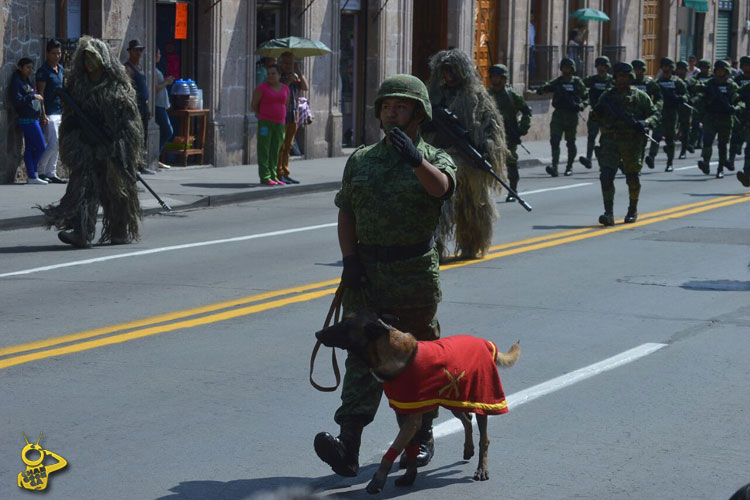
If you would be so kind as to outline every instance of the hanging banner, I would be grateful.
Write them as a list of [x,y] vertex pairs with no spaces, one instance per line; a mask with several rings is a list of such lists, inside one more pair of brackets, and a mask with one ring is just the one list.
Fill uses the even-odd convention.
[[174,38],[178,40],[182,40],[187,39],[188,23],[188,3],[176,3],[175,24],[175,34]]

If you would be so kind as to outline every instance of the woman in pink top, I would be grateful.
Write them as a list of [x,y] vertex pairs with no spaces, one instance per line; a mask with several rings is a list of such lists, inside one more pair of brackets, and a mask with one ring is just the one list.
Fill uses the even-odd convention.
[[284,139],[287,103],[290,94],[289,87],[280,82],[280,68],[275,64],[267,67],[268,75],[266,81],[260,84],[254,91],[251,108],[258,118],[257,150],[260,182],[264,185],[282,185],[285,183],[278,180],[276,167],[279,151]]

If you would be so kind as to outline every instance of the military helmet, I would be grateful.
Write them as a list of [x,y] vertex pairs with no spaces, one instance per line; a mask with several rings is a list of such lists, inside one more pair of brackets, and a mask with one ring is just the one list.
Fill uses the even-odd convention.
[[631,62],[631,64],[633,69],[646,69],[646,65],[647,66],[645,61],[641,59],[636,59]]
[[728,62],[724,60],[717,60],[714,64],[714,71],[720,69],[724,69],[728,71],[730,70],[730,66]]
[[741,58],[740,56],[739,63],[741,65],[746,64],[750,65],[750,56],[742,56]]
[[707,59],[701,59],[698,63],[697,65],[699,68],[704,67],[710,68],[711,66],[711,61]]
[[571,59],[566,57],[561,60],[559,66],[560,70],[561,70],[566,66],[571,68],[574,72],[576,71],[576,67],[575,62]]
[[502,64],[495,64],[489,68],[489,74],[492,75],[506,76],[507,77],[509,73],[509,71],[506,65]]
[[611,67],[611,63],[609,58],[606,56],[600,56],[595,59],[595,66],[603,65],[609,67]]
[[687,70],[689,67],[688,62],[683,60],[681,60],[676,63],[676,68],[679,69],[683,69]]
[[671,66],[674,70],[676,66],[674,60],[668,57],[663,57],[660,62],[660,66],[666,66],[664,65]]
[[432,109],[427,89],[423,82],[413,75],[403,74],[398,74],[387,78],[383,81],[379,89],[374,103],[375,109],[375,117],[380,119],[380,112],[382,101],[387,98],[402,98],[416,101],[421,107],[425,115],[425,122],[432,121]]
[[615,76],[621,73],[626,73],[630,75],[634,80],[635,78],[633,67],[631,64],[624,62],[620,62],[615,65],[613,69],[613,73]]

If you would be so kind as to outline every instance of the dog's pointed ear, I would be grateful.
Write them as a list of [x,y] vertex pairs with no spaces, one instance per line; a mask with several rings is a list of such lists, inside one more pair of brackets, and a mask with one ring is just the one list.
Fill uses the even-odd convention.
[[399,317],[395,315],[389,314],[385,313],[387,314],[381,314],[379,317],[382,321],[389,325],[393,325],[399,321]]
[[372,321],[367,324],[364,329],[366,334],[369,339],[373,340],[384,334],[389,332],[391,327],[390,327],[379,318],[375,321]]

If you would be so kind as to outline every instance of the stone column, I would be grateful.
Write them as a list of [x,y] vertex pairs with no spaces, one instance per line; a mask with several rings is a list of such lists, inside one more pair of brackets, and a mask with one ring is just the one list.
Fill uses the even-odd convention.
[[475,0],[447,0],[447,46],[457,48],[467,53],[473,60],[474,54],[475,4]]
[[207,122],[207,129],[204,162],[212,163],[215,167],[226,166],[226,145],[224,141],[224,126],[220,120],[220,97],[223,77],[222,73],[222,12],[229,0],[225,0],[212,7],[208,12],[204,12],[213,2],[209,0],[202,0],[196,3],[196,16],[200,18],[198,41],[198,72],[197,76],[203,84],[203,93],[204,107],[210,110]]
[[156,43],[155,39],[156,27],[156,2],[145,2],[143,5],[143,16],[144,34],[142,42],[145,46],[142,66],[146,72],[146,78],[149,91],[149,110],[151,117],[148,122],[147,159],[147,166],[155,171],[158,167],[160,135],[158,126],[155,121],[155,103],[156,97],[155,85],[156,81],[155,72],[155,59]]
[[245,115],[245,126],[244,163],[248,164],[257,162],[257,126],[258,122],[257,118],[250,108],[254,90],[261,82],[255,81],[255,57],[257,33],[256,13],[257,9],[257,4],[256,0],[246,0],[247,5],[245,16],[245,21],[247,28],[245,43],[246,51],[248,58],[245,75],[245,103],[244,107]]

